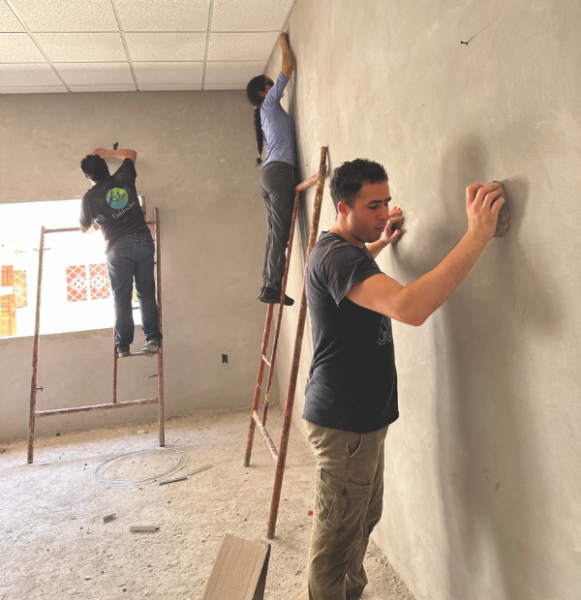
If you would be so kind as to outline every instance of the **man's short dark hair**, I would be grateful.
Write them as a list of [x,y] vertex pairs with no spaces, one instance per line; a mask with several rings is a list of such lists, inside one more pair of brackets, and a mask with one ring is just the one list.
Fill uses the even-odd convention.
[[82,170],[93,182],[97,183],[105,179],[110,176],[110,173],[107,164],[104,159],[97,155],[88,155],[81,161],[80,165]]
[[346,162],[334,170],[330,185],[331,195],[337,211],[339,202],[342,201],[348,206],[352,208],[362,187],[366,183],[373,184],[379,182],[388,181],[388,176],[383,166],[376,162],[366,159],[356,159],[350,162]]

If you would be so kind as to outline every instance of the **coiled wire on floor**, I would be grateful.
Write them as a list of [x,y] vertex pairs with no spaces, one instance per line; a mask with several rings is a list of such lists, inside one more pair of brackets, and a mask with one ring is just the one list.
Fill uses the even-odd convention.
[[[186,457],[184,451],[173,448],[150,448],[132,452],[125,453],[114,457],[106,461],[97,467],[94,472],[95,479],[99,482],[109,486],[118,487],[126,487],[136,485],[149,483],[158,480],[167,478],[183,469],[186,464]],[[162,452],[167,453],[169,452],[179,454],[179,459],[177,464],[166,470],[143,478],[125,478],[107,477],[106,472],[118,465],[113,461],[119,461],[128,457],[133,457],[145,453],[153,453],[158,453]]]

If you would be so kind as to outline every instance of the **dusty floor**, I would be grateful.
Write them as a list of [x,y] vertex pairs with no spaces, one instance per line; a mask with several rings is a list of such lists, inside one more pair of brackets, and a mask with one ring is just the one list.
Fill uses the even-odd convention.
[[[180,449],[185,454],[155,452],[157,436],[156,424],[144,424],[36,439],[35,463],[27,466],[25,442],[0,446],[0,557],[0,600],[200,600],[224,533],[230,531],[264,539],[274,476],[274,467],[260,436],[256,436],[251,467],[245,469],[242,464],[248,425],[248,411],[206,413],[166,422],[166,447]],[[310,452],[298,431],[292,433],[277,528],[267,577],[266,600],[288,600],[305,585],[311,519],[307,510],[312,509],[314,466]],[[363,597],[367,600],[414,600],[411,594],[373,544],[366,559],[370,583]],[[141,479],[153,476],[176,466],[183,457],[187,463],[172,478],[189,472],[208,463],[214,466],[181,482],[160,486],[156,481],[120,488],[97,482],[94,471],[112,457],[146,449],[152,451],[123,457],[100,468],[99,473],[109,479]],[[155,533],[129,533],[130,524],[152,524],[160,527]],[[280,414],[273,410],[268,423],[274,439],[279,440]],[[102,516],[116,511],[117,519],[103,524]]]

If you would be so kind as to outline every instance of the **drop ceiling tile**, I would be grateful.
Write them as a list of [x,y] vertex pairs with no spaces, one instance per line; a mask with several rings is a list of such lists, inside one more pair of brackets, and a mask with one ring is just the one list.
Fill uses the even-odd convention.
[[203,62],[185,62],[181,63],[173,62],[134,62],[134,68],[139,86],[142,84],[184,84],[201,83],[203,74]]
[[279,35],[278,32],[262,32],[260,33],[211,33],[208,54],[208,60],[213,61],[251,61],[268,60]]
[[0,63],[35,62],[46,62],[45,58],[27,33],[0,33]]
[[126,33],[129,52],[133,61],[204,61],[207,33]]
[[67,93],[68,91],[66,87],[61,85],[62,86],[46,86],[24,87],[19,86],[9,87],[0,87],[0,94],[13,94],[36,93]]
[[110,0],[10,0],[20,16],[32,31],[58,32],[67,31],[113,31],[118,30],[117,20]]
[[34,36],[52,62],[92,62],[126,61],[127,59],[120,33],[39,33]]
[[123,29],[127,31],[159,32],[164,31],[207,31],[210,0],[154,0],[116,0]]
[[258,31],[281,30],[295,0],[215,0],[213,14],[211,31]]
[[266,61],[259,61],[255,62],[207,62],[205,83],[246,83],[255,76],[263,74],[266,67]]
[[201,90],[201,84],[146,84],[144,85],[140,85],[140,91],[182,91]]
[[84,85],[80,86],[69,86],[72,92],[119,92],[136,91],[135,85]]
[[124,63],[55,63],[55,67],[67,85],[114,85],[133,84],[134,82],[128,62]]
[[0,86],[20,86],[24,87],[29,86],[41,86],[62,85],[62,82],[55,73],[49,64],[45,63],[29,63],[25,64],[0,64]]
[[26,31],[22,25],[17,18],[14,13],[8,5],[4,2],[0,2],[0,31],[5,32],[15,32]]
[[204,90],[237,90],[246,89],[247,83],[204,83]]

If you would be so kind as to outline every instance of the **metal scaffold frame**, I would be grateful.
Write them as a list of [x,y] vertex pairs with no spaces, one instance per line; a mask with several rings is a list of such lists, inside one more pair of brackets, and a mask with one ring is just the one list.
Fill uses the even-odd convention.
[[[163,340],[160,340],[157,361],[158,397],[150,398],[117,402],[117,364],[118,358],[115,346],[115,330],[113,338],[113,387],[112,402],[108,403],[75,407],[36,411],[37,391],[44,389],[38,386],[39,353],[40,339],[40,317],[45,234],[80,231],[78,228],[48,229],[42,226],[39,251],[39,262],[36,313],[34,343],[33,349],[28,442],[28,464],[33,463],[36,418],[83,412],[120,408],[150,404],[158,404],[159,430],[159,446],[165,446],[164,405],[163,350]],[[154,209],[155,219],[147,222],[148,226],[153,226],[153,235],[156,247],[157,299],[160,333],[162,329],[162,291],[161,268],[161,238],[159,212],[158,208]],[[143,352],[135,352],[128,356],[151,356],[151,354]]]
[[[269,341],[274,309],[274,303],[268,306],[260,356],[245,456],[244,465],[248,467],[251,458],[255,429],[258,428],[276,466],[275,480],[267,529],[267,537],[271,540],[274,536],[281,493],[292,419],[292,415],[307,309],[306,291],[305,286],[308,258],[312,249],[315,245],[318,231],[326,170],[327,148],[322,146],[318,173],[297,186],[294,205],[277,321],[270,360],[266,356]],[[298,210],[300,192],[317,183],[311,226],[309,242],[305,263],[298,322],[295,338],[289,385],[286,399],[281,439],[278,451],[266,427],[266,423],[270,398],[270,394],[275,365],[291,256],[295,226]],[[262,417],[258,413],[265,365],[269,367],[269,374],[265,394]]]

